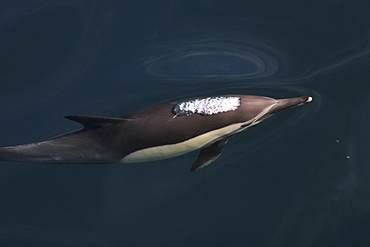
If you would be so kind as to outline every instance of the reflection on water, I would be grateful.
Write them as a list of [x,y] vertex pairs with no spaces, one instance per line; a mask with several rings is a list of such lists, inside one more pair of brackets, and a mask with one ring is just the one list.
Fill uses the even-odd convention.
[[170,80],[201,80],[208,79],[214,81],[227,81],[239,79],[248,80],[271,77],[284,70],[285,65],[281,56],[277,50],[262,43],[262,42],[242,40],[215,39],[217,40],[197,40],[186,42],[177,42],[173,44],[162,45],[156,49],[156,54],[147,60],[145,64],[147,68],[146,72],[150,75]]
[[346,67],[359,60],[366,58],[370,53],[370,44],[369,40],[366,36],[349,47],[347,46],[337,50],[335,53],[324,56],[314,63],[301,71],[291,71],[294,68],[293,61],[289,61],[288,56],[280,51],[272,44],[267,44],[263,41],[259,39],[252,39],[246,36],[244,40],[232,39],[202,39],[186,41],[178,41],[175,43],[161,45],[155,48],[156,53],[149,58],[144,64],[146,69],[146,73],[152,76],[174,81],[179,80],[187,81],[187,83],[223,82],[228,85],[249,86],[281,86],[306,83],[308,79],[312,79],[317,76],[322,76]]
[[365,60],[369,58],[370,52],[370,39],[366,36],[362,37],[354,43],[348,46],[343,47],[332,54],[326,56],[322,59],[318,61],[308,69],[300,76],[295,79],[302,80],[309,79],[314,77],[323,76],[334,72],[340,69],[344,69],[360,60]]

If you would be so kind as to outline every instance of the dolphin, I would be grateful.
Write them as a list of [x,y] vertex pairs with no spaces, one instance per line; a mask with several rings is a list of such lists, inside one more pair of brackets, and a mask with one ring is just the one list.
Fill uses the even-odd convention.
[[312,97],[306,96],[283,99],[275,99],[266,97],[249,95],[223,95],[225,96],[202,97],[177,100],[157,105],[118,117],[107,117],[80,115],[64,116],[68,119],[75,121],[83,125],[81,129],[43,141],[34,143],[0,148],[0,161],[9,161],[43,163],[133,163],[165,159],[182,155],[200,149],[200,153],[191,167],[191,171],[196,171],[210,164],[220,156],[228,140],[236,134],[280,112],[312,101]]

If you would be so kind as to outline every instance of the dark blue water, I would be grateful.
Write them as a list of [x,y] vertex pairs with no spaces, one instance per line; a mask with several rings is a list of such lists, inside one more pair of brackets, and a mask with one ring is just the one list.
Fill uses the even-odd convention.
[[86,1],[16,1],[0,2],[0,145],[5,146],[39,141],[81,127],[62,116],[74,114],[116,116],[166,101],[194,96],[207,96],[225,94],[253,94],[279,98],[309,95],[315,99],[312,103],[280,114],[236,136],[230,140],[222,156],[210,166],[192,174],[189,170],[198,153],[193,153],[168,160],[128,165],[51,165],[2,162],[0,167],[0,246],[336,246],[370,246],[370,113],[370,4],[366,1],[224,1]]

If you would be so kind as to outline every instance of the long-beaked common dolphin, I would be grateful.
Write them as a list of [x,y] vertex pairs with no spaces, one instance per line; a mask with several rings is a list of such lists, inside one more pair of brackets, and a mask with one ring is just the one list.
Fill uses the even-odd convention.
[[39,163],[130,163],[143,162],[164,159],[179,156],[200,149],[200,153],[190,170],[195,171],[208,165],[219,157],[230,137],[280,112],[312,101],[311,97],[306,96],[284,99],[275,99],[266,97],[246,95],[224,95],[226,96],[205,97],[185,99],[164,103],[134,112],[118,118],[77,115],[64,117],[66,118],[81,123],[83,128],[45,141],[22,145],[0,148],[0,160]]

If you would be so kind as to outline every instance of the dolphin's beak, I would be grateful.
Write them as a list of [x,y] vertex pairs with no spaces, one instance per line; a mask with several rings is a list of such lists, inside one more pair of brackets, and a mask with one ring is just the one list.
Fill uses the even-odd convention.
[[268,113],[269,115],[273,115],[291,108],[302,105],[303,104],[311,102],[313,99],[312,97],[308,96],[304,96],[300,97],[284,99],[278,99],[276,104],[270,109]]

